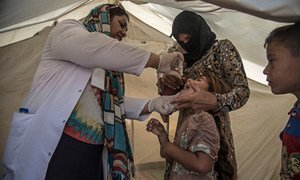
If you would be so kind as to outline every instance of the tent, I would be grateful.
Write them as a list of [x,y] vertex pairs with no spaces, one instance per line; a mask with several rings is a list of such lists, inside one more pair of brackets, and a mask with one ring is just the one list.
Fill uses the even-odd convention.
[[[280,159],[280,141],[278,136],[287,121],[288,112],[295,100],[292,95],[273,95],[266,84],[265,77],[262,73],[263,68],[266,64],[265,51],[263,47],[264,40],[269,32],[276,27],[290,23],[300,21],[300,0],[295,0],[260,2],[252,0],[236,1],[209,0],[201,1],[181,1],[167,0],[163,1],[151,0],[120,1],[130,15],[130,21],[128,35],[124,41],[157,53],[164,53],[172,44],[174,40],[168,37],[170,35],[172,21],[176,15],[184,9],[197,12],[204,17],[220,39],[229,39],[234,43],[241,54],[248,78],[251,91],[250,98],[245,106],[240,109],[230,113],[238,164],[238,179],[279,179]],[[45,41],[54,21],[59,21],[70,18],[80,19],[86,16],[90,9],[108,1],[100,0],[96,1],[90,0],[66,0],[62,1],[30,0],[19,2],[15,0],[2,0],[0,4],[0,93],[0,153],[1,161],[11,121],[12,113],[16,111],[29,90]],[[135,179],[162,179],[163,175],[164,161],[159,155],[159,145],[155,136],[145,131],[146,122],[128,121],[128,129],[132,143],[137,173]],[[146,69],[140,77],[126,75],[126,94],[133,97],[152,98],[157,96],[156,79],[155,71]],[[171,117],[170,124],[170,139],[173,138],[178,113],[174,113]],[[158,114],[154,113],[150,116],[159,118]]]

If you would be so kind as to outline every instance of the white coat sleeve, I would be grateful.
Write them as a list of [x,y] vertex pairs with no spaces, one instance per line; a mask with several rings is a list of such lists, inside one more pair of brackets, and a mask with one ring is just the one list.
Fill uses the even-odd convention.
[[66,20],[57,24],[50,34],[49,38],[51,49],[52,57],[57,60],[63,60],[70,61],[81,66],[92,69],[99,68],[111,70],[133,74],[140,75],[149,59],[151,53],[142,49],[130,45],[119,41],[99,32],[88,32],[82,23],[76,20]]
[[140,121],[144,121],[149,117],[150,113],[149,114],[145,114],[140,116],[140,114],[145,106],[149,101],[150,100],[136,98],[126,97],[124,99],[125,107],[126,119],[132,119]]

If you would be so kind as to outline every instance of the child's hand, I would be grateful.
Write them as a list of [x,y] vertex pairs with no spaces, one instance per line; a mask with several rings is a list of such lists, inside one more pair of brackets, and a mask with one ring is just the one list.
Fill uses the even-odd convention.
[[161,157],[166,158],[167,156],[165,147],[167,146],[165,145],[169,143],[169,140],[167,132],[165,130],[163,125],[156,119],[153,118],[148,121],[146,130],[149,132],[151,132],[158,136],[158,137],[160,144],[160,153]]
[[147,124],[146,130],[149,132],[151,132],[158,136],[165,134],[166,134],[166,132],[163,125],[156,119],[153,118],[149,120]]

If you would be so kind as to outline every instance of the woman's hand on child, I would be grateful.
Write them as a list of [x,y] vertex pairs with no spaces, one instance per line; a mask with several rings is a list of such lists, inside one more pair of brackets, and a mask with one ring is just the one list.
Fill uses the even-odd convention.
[[200,89],[196,87],[190,87],[194,89],[194,91],[195,92],[191,93],[188,91],[181,91],[180,96],[169,102],[175,106],[174,110],[185,109],[189,108],[190,109],[194,111],[199,110],[207,111],[210,110],[215,110],[217,107],[217,99],[215,95],[205,90]]

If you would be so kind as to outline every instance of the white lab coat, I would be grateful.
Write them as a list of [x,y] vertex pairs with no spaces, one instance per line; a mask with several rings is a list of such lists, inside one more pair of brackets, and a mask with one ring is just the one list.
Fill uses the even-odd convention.
[[[3,158],[3,167],[5,174],[4,180],[44,180],[48,164],[63,132],[64,126],[91,76],[93,69],[98,68],[114,70],[137,75],[140,75],[149,59],[150,53],[141,49],[127,45],[98,32],[89,33],[86,29],[79,21],[73,20],[65,20],[58,24],[50,33],[43,52],[40,64],[38,68],[30,91],[22,106],[30,110],[28,114],[16,112],[14,114]],[[125,100],[125,110],[128,118],[139,119],[137,118],[146,119],[138,116],[147,101],[143,100],[137,100],[129,98]]]

